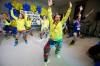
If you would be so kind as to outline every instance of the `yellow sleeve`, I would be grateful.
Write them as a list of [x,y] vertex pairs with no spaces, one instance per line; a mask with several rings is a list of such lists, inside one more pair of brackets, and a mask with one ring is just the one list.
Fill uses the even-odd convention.
[[48,9],[48,19],[51,24],[53,21],[51,8],[50,6]]
[[28,18],[27,14],[24,14],[25,20],[27,20],[27,16]]
[[68,8],[68,9],[65,16],[63,17],[61,21],[63,26],[63,24],[64,24],[70,15],[72,8]]
[[17,25],[17,24],[16,20],[12,20],[11,25],[12,27],[16,27]]
[[14,15],[13,10],[13,9],[11,9],[11,15],[15,20],[19,19]]
[[25,26],[26,25],[28,21],[27,16],[25,13],[24,15],[25,19],[24,17],[25,22]]
[[6,25],[10,25],[11,23],[10,21],[10,23],[6,20],[4,20],[4,24]]

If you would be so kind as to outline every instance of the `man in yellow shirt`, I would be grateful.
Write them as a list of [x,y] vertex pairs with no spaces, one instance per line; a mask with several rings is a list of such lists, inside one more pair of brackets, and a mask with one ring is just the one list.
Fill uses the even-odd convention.
[[61,21],[61,16],[58,14],[57,13],[54,17],[54,19],[53,21],[52,14],[51,10],[52,0],[48,0],[48,6],[49,4],[48,13],[48,17],[50,24],[50,36],[49,40],[45,46],[44,49],[44,58],[45,66],[47,66],[47,64],[49,61],[48,62],[48,57],[50,50],[53,45],[56,46],[55,55],[56,53],[57,58],[60,58],[59,52],[60,52],[62,45],[62,39],[63,31],[62,33],[63,28],[62,30],[62,25],[65,23],[69,16],[71,12],[72,7],[72,3],[70,1],[69,3],[69,7],[65,15],[62,19]]

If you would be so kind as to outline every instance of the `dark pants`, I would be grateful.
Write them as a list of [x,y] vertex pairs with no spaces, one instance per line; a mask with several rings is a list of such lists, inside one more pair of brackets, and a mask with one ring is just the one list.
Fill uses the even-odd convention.
[[56,47],[55,54],[58,54],[61,49],[62,45],[62,40],[58,41],[54,41],[50,39],[47,43],[44,48],[44,62],[47,62],[50,51],[50,48],[51,50],[52,46],[55,46]]
[[11,27],[11,30],[13,35],[17,35],[18,31],[17,32],[17,27]]
[[11,29],[10,30],[11,27],[7,25],[6,26],[5,24],[4,29],[7,35],[9,33]]

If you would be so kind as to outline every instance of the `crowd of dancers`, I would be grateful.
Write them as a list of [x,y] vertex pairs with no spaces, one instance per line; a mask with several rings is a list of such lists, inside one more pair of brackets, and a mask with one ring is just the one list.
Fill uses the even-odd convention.
[[[47,66],[47,65],[49,61],[48,57],[50,52],[50,50],[54,45],[56,48],[55,53],[57,57],[58,58],[62,57],[60,55],[60,51],[62,46],[63,36],[63,26],[66,23],[66,24],[66,26],[65,26],[68,30],[69,31],[68,34],[70,37],[70,28],[69,30],[70,25],[69,27],[70,16],[72,9],[72,4],[70,0],[68,3],[68,8],[65,15],[61,18],[61,15],[57,13],[53,16],[52,13],[52,8],[53,2],[52,0],[48,0],[48,15],[41,16],[40,21],[41,28],[40,37],[42,40],[44,34],[46,37],[49,36],[48,41],[45,45],[44,48],[44,58],[45,66]],[[19,43],[19,39],[20,35],[23,35],[23,38],[26,44],[28,44],[28,35],[34,36],[33,34],[32,23],[32,19],[27,16],[27,14],[25,14],[23,10],[20,10],[18,15],[19,15],[18,17],[14,15],[14,12],[13,12],[15,8],[13,7],[10,12],[10,13],[13,18],[13,20],[10,20],[8,14],[6,13],[1,13],[0,16],[0,35],[5,34],[6,37],[10,36],[9,35],[14,37],[15,41],[14,42],[14,46],[17,46]],[[83,9],[82,5],[80,5],[78,13],[74,19],[73,24],[72,34],[73,38],[69,45],[71,45],[75,44],[75,43],[77,39],[77,37],[79,37],[81,33],[80,34],[81,26],[80,22],[82,17],[81,13]],[[88,16],[87,14],[86,18]],[[68,22],[67,24],[66,22],[67,22]]]

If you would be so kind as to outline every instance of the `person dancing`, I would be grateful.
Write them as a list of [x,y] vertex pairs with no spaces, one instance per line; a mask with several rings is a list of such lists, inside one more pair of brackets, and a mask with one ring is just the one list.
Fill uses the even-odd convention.
[[56,46],[55,55],[56,53],[57,58],[58,58],[62,57],[60,56],[60,52],[62,45],[62,39],[63,31],[62,33],[63,28],[62,27],[64,23],[65,23],[69,16],[71,12],[72,8],[72,4],[73,3],[69,2],[69,7],[66,13],[66,14],[62,19],[61,21],[61,17],[58,13],[54,16],[54,20],[52,17],[51,7],[53,3],[52,0],[48,0],[48,7],[49,5],[48,12],[48,18],[50,26],[50,37],[47,43],[44,47],[44,58],[45,66],[47,66],[48,62],[49,62],[48,57],[50,52],[50,48],[51,50],[52,46]]
[[[14,46],[18,45],[18,39],[20,34],[23,34],[23,38],[26,44],[27,44],[27,37],[25,25],[26,19],[25,20],[25,15],[21,12],[20,11],[19,17],[16,17],[14,14],[13,9],[14,9],[13,7],[11,11],[11,15],[15,20],[17,29],[15,39],[15,45]],[[18,32],[17,33],[17,31],[18,31]]]

